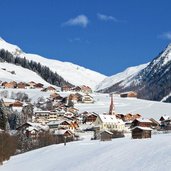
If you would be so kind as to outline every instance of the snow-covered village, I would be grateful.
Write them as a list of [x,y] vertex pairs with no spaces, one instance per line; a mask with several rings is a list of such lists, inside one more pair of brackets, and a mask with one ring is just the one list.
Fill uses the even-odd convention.
[[[51,0],[46,2],[31,0],[27,2],[10,2],[0,1],[3,16],[0,20],[5,25],[0,28],[0,171],[7,171],[125,171],[129,170],[136,171],[168,171],[171,167],[171,78],[171,32],[167,31],[167,27],[171,25],[167,23],[169,5],[159,2],[154,3],[144,0],[140,7],[138,2],[129,1],[124,3],[109,0],[107,4],[102,1],[76,1],[78,0],[60,2]],[[163,27],[157,26],[161,23]],[[5,11],[10,11],[8,15]]]

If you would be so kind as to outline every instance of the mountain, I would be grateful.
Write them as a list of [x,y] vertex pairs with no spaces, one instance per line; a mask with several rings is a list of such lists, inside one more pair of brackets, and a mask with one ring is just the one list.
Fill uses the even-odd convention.
[[108,77],[105,78],[101,83],[96,86],[96,91],[104,90],[118,83],[119,82],[126,80],[129,78],[135,77],[134,76],[148,65],[149,64],[142,64],[142,65],[131,67],[128,68],[124,71],[112,76]]
[[29,54],[22,51],[18,46],[10,44],[1,38],[0,41],[0,49],[3,49],[9,52],[13,55],[22,58],[24,58],[29,61],[33,61],[39,63],[44,66],[47,66],[52,71],[56,73],[60,76],[66,81],[73,85],[87,85],[94,89],[96,85],[100,83],[106,76],[99,73],[72,63],[68,62],[64,62],[56,60],[45,58],[39,55],[33,54]]
[[121,92],[130,91],[132,90],[138,92],[138,97],[141,98],[151,100],[160,101],[171,102],[171,49],[171,44],[169,44],[157,57],[153,59],[150,63],[134,67],[129,68],[123,72],[115,75],[111,77],[107,78],[97,86],[97,90],[101,92]]

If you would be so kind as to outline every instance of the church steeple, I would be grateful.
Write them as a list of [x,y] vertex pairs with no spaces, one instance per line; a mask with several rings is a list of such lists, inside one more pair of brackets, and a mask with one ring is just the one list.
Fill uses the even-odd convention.
[[115,108],[113,100],[113,94],[112,93],[110,94],[111,100],[111,101],[109,109],[109,115],[115,115]]

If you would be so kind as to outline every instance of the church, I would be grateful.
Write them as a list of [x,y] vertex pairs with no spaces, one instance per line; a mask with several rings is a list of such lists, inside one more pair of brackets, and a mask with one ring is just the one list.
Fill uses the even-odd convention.
[[100,130],[106,130],[115,131],[113,130],[118,131],[124,131],[125,127],[125,126],[124,122],[120,119],[117,118],[116,115],[113,99],[113,94],[111,94],[111,100],[108,114],[101,114],[97,115],[97,117],[94,123],[94,125],[100,128]]

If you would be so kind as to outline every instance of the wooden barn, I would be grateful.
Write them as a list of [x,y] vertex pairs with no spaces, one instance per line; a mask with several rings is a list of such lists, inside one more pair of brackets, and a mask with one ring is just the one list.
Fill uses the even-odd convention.
[[151,137],[151,133],[152,129],[148,127],[143,127],[137,126],[133,128],[132,128],[131,132],[132,130],[132,138],[135,139],[152,138]]
[[100,134],[100,140],[103,141],[108,141],[112,140],[112,137],[113,133],[109,131],[105,130],[106,131],[102,131]]

